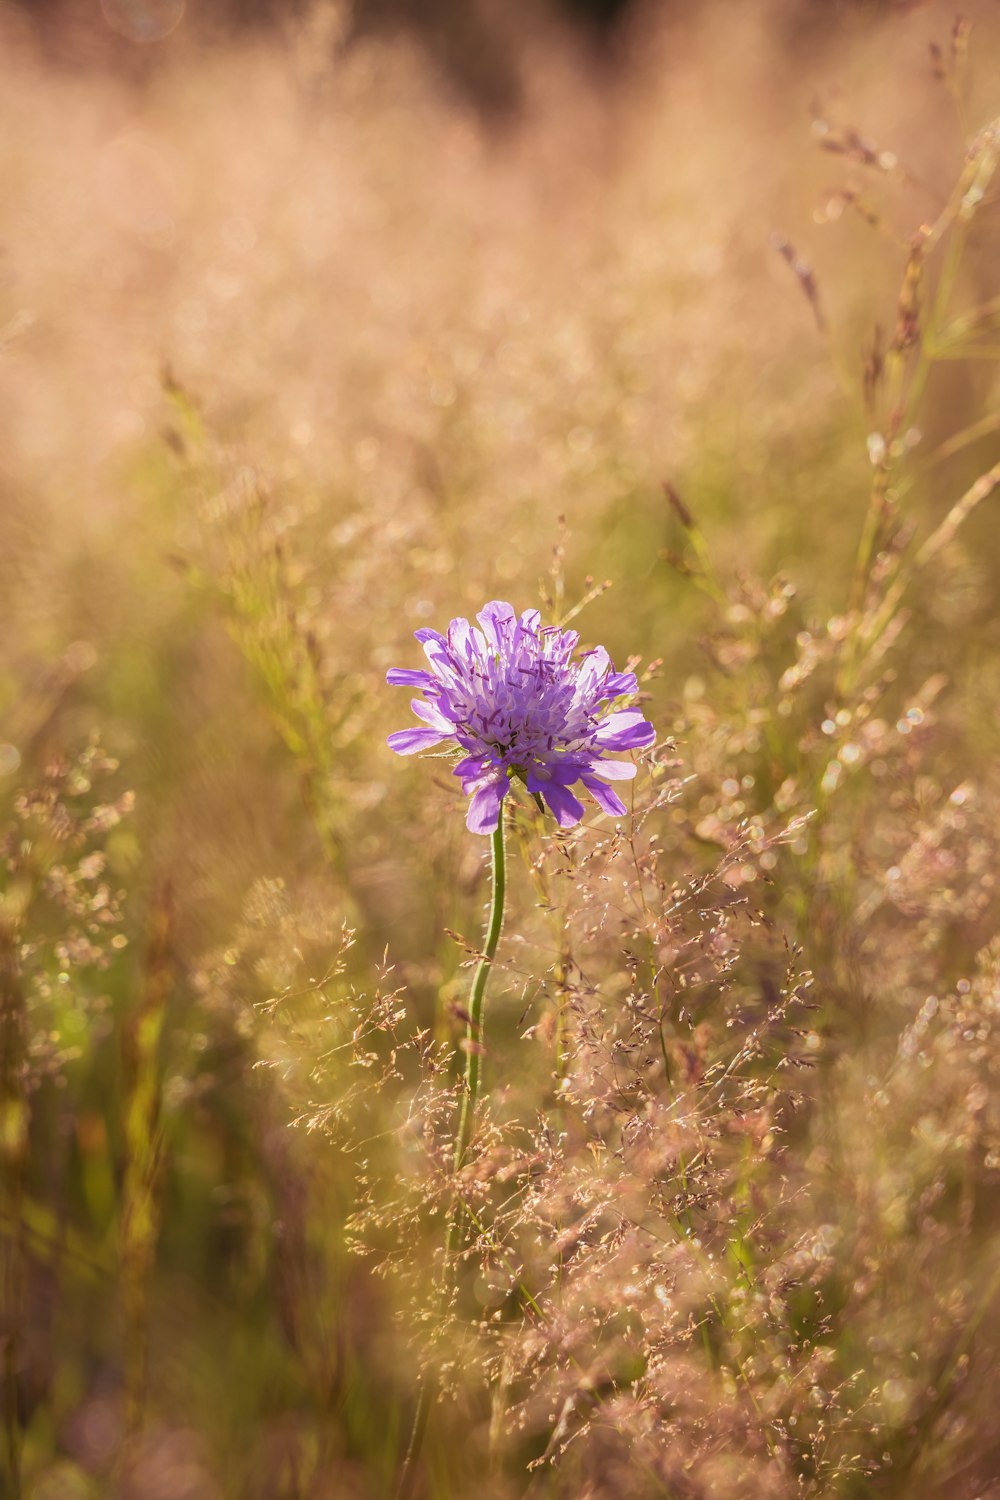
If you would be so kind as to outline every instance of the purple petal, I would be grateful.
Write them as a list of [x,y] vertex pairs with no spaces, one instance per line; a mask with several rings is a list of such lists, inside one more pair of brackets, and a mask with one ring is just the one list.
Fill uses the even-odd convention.
[[620,817],[627,814],[627,808],[615,791],[594,777],[588,775],[582,778],[584,784],[603,811],[612,816]]
[[580,666],[580,680],[592,688],[605,676],[611,665],[610,658],[605,648],[598,646],[589,651],[583,659]]
[[602,696],[608,698],[612,698],[635,693],[638,689],[638,682],[634,673],[619,673],[611,672],[603,685]]
[[412,699],[410,706],[416,717],[438,730],[441,734],[447,736],[454,732],[454,724],[440,710],[436,703],[420,699]]
[[469,643],[473,640],[473,630],[468,620],[462,617],[451,620],[448,630],[447,637],[449,646],[460,656],[468,656]]
[[492,763],[489,758],[480,754],[473,754],[462,759],[453,769],[453,775],[461,779],[463,783],[463,789],[469,792],[473,789],[474,784],[480,781]]
[[422,644],[430,642],[435,642],[442,645],[446,644],[445,638],[440,632],[428,627],[422,627],[414,632],[415,639]]
[[492,601],[484,606],[477,616],[492,650],[497,649],[502,639],[504,625],[516,618],[513,606],[504,601]]
[[636,767],[634,763],[611,760],[595,760],[588,770],[587,774],[598,777],[605,781],[630,780],[636,776]]
[[426,688],[432,686],[435,680],[431,673],[423,670],[397,669],[389,669],[386,675],[386,680],[389,685],[420,687]]
[[455,671],[455,662],[446,641],[435,632],[427,632],[427,637],[422,643],[425,655],[437,672],[443,670],[448,671]]
[[445,737],[436,729],[411,728],[396,732],[388,737],[387,743],[394,752],[401,755],[412,755],[439,743]]
[[568,783],[578,779],[579,772],[575,771],[567,776],[559,777],[557,764],[547,763],[543,765],[533,763],[527,767],[526,782],[527,791],[533,795],[541,794],[556,778],[561,783]]
[[644,719],[639,709],[615,711],[600,722],[594,737],[596,742],[601,748],[613,751],[640,748],[652,744],[655,738],[655,730]]
[[498,826],[502,801],[509,788],[509,782],[505,774],[480,786],[473,794],[468,808],[466,822],[470,831],[479,834],[492,834]]
[[542,785],[540,789],[543,798],[552,811],[560,827],[570,827],[580,822],[584,815],[584,807],[574,795],[565,787],[555,782],[550,782]]

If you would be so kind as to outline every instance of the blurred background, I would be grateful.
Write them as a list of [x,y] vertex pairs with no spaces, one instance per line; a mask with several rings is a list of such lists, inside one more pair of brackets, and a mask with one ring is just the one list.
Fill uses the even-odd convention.
[[[1000,566],[994,501],[938,546],[873,677],[822,675],[858,613],[856,558],[887,433],[902,524],[883,538],[884,578],[997,458],[995,187],[946,275],[959,330],[946,323],[940,258],[907,302],[914,238],[944,210],[1000,107],[998,6],[820,0],[467,2],[448,0],[3,0],[0,118],[0,798],[4,802],[3,1007],[6,1489],[11,1498],[389,1495],[412,1410],[417,1369],[406,1295],[375,1275],[348,1222],[363,1193],[356,1159],[328,1124],[340,1111],[358,1136],[399,1130],[407,1070],[375,1101],[320,1057],[336,1009],[405,985],[407,1027],[453,1043],[466,968],[446,929],[476,934],[485,890],[482,845],[468,834],[447,767],[394,760],[384,736],[408,721],[404,697],[382,687],[389,665],[417,665],[412,630],[474,613],[489,597],[566,608],[600,584],[578,623],[586,639],[656,662],[646,709],[694,781],[659,834],[670,881],[704,874],[746,818],[770,837],[781,819],[821,806],[819,831],[774,857],[762,903],[817,981],[816,1072],[797,1137],[803,1227],[837,1217],[832,1160],[859,1185],[841,1270],[843,1322],[808,1335],[839,1352],[836,1388],[867,1379],[879,1402],[844,1430],[827,1470],[789,1449],[770,1478],[694,1470],[672,1494],[1000,1495],[988,1407],[948,1405],[974,1358],[971,1329],[993,1328],[997,1165],[968,1100],[993,1065],[979,1053],[943,1093],[957,1111],[877,1160],[866,1113],[927,995],[966,994],[995,929],[992,887]],[[940,357],[906,374],[906,409],[877,383],[915,305],[936,308]],[[485,1481],[454,1438],[490,1425],[475,1402],[438,1446],[427,1494],[465,1495]],[[518,876],[510,919],[551,983],[542,902]],[[920,1344],[899,1266],[941,1293],[940,1347]],[[550,1494],[644,1493],[645,1479],[613,1473],[545,1479]],[[896,748],[851,737],[859,704],[877,702]],[[929,1083],[915,1063],[893,1118],[920,1121]],[[520,1449],[494,1493],[527,1493]],[[402,1150],[380,1166],[391,1183],[415,1171]],[[990,1362],[966,1388],[988,1400]]]

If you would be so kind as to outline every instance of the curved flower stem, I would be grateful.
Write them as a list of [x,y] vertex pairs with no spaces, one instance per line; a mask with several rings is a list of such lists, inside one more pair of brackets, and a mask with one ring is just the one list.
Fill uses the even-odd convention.
[[[453,1174],[457,1174],[463,1165],[471,1140],[479,1092],[483,1046],[483,1013],[487,983],[503,926],[506,889],[506,862],[504,828],[504,809],[501,805],[498,825],[492,837],[491,888],[491,906],[484,945],[471,988],[466,1033],[466,1061],[463,1091],[452,1166]],[[410,1493],[428,1419],[432,1393],[426,1377],[420,1386],[414,1420],[397,1490],[397,1500],[405,1500]],[[462,1230],[462,1212],[456,1200],[449,1215],[440,1288],[442,1308],[448,1297]]]
[[491,907],[485,943],[471,989],[466,1036],[466,1059],[465,1082],[452,1169],[457,1172],[462,1166],[471,1138],[474,1115],[478,1097],[481,1066],[483,1025],[482,1018],[486,987],[502,928],[505,902],[506,868],[503,808],[501,807],[498,825],[492,836]]

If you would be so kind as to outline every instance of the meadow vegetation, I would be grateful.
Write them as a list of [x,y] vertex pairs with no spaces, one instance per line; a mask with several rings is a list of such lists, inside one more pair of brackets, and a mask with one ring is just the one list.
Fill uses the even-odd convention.
[[[365,1500],[407,1492],[432,1499],[1000,1498],[1000,1063],[1000,626],[1000,16],[993,5],[846,9],[825,25],[780,1],[705,5],[683,20],[640,7],[609,71],[556,27],[505,9],[524,99],[516,117],[481,120],[404,36],[347,40],[341,7],[321,4],[265,37],[204,39],[186,21],[130,71],[45,57],[16,14],[0,15],[4,54],[0,327],[0,1496],[41,1500]],[[469,1147],[454,1167],[470,980],[483,942],[489,842],[465,830],[465,801],[445,759],[397,760],[384,742],[408,717],[385,669],[419,664],[413,630],[468,616],[495,597],[567,623],[635,669],[657,740],[626,790],[630,814],[560,831],[524,794],[507,799],[508,907],[489,986],[480,1096]],[[427,1407],[426,1434],[403,1474],[414,1416]]]

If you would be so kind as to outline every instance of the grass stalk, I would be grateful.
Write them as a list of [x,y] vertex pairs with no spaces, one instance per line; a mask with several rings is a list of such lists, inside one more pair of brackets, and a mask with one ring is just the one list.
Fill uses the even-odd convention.
[[124,1123],[126,1157],[120,1230],[120,1244],[125,1350],[125,1410],[127,1431],[132,1435],[141,1428],[146,1404],[148,1384],[148,1359],[149,1286],[159,1227],[158,1193],[162,1155],[160,1044],[170,983],[171,905],[169,892],[164,886],[154,900],[149,948],[140,1002],[127,1027],[123,1047],[127,1090]]
[[0,1205],[10,1230],[0,1234],[0,1335],[3,1341],[0,1381],[3,1393],[3,1420],[2,1492],[12,1500],[20,1500],[22,1493],[22,1431],[19,1404],[19,1366],[21,1353],[25,1255],[23,1206],[28,1134],[28,1103],[25,1091],[25,1005],[20,980],[15,933],[6,922],[0,928]]

